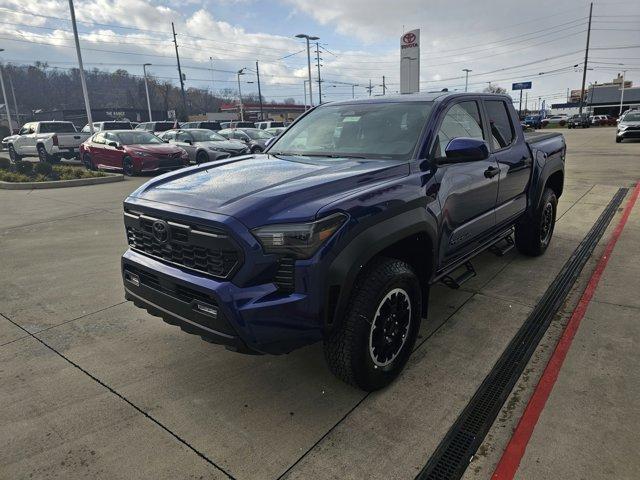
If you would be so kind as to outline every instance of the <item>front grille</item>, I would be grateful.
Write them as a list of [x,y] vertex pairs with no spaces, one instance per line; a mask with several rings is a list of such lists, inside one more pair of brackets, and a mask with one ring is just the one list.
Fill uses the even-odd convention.
[[165,241],[160,241],[154,236],[153,229],[154,222],[164,219],[126,212],[125,217],[126,232],[129,245],[133,250],[161,260],[218,278],[227,278],[234,273],[240,264],[241,256],[235,244],[223,230],[179,223],[166,221],[169,232]]
[[125,271],[137,275],[141,284],[148,287],[164,293],[185,303],[190,303],[196,300],[212,305],[217,306],[216,302],[211,296],[185,286],[174,283],[161,282],[159,278],[156,274],[129,265],[125,267]]

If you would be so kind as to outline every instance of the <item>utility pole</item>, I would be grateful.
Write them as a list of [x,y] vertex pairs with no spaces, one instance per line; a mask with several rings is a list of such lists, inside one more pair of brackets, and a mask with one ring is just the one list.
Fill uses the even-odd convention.
[[584,64],[581,90],[579,110],[579,114],[581,115],[583,111],[583,106],[585,99],[585,91],[586,77],[588,65],[588,57],[590,38],[592,18],[593,4],[594,3],[590,3],[588,26],[586,43]]
[[239,92],[239,105],[241,121],[244,121],[243,105],[242,98],[241,89],[240,76],[244,74],[243,69],[244,71],[244,67],[237,72],[238,94]]
[[466,68],[462,70],[465,72],[465,92],[469,91],[468,90],[468,79],[469,73],[473,70],[469,69]]
[[259,102],[260,112],[260,121],[264,120],[263,113],[263,102],[261,94],[261,88],[259,70],[259,63],[260,62],[256,61],[256,71],[258,87]]
[[76,50],[79,68],[79,72],[84,99],[85,106],[90,133],[93,135],[94,131],[90,104],[84,71],[77,27],[73,0],[69,0],[69,4],[70,14],[75,43]]
[[319,101],[319,105],[323,104],[322,103],[322,87],[321,82],[322,84],[320,69],[321,64],[320,63],[321,60],[319,52],[319,44],[320,43],[316,42],[316,59],[317,65],[318,79]]
[[[2,71],[2,67],[0,64],[0,86],[2,91],[7,117],[8,124],[10,132],[10,135],[13,135],[13,128],[10,115],[8,98],[7,97],[3,77]],[[0,49],[0,51],[4,51],[4,49]]]
[[526,116],[527,114],[528,97],[528,90],[525,94],[525,107],[524,112]]
[[368,91],[370,97],[372,93],[372,91],[374,87],[372,86],[371,79],[369,81],[369,86],[367,87],[365,87]]
[[317,40],[320,38],[315,36],[310,36],[306,34],[298,34],[294,37],[299,38],[305,38],[306,40],[307,51],[308,69],[309,94],[309,102],[311,107],[313,107],[312,82],[311,68],[310,51],[310,43],[309,45],[310,40]]
[[10,87],[12,95],[14,106],[15,115],[17,124],[18,127],[20,124],[18,106],[16,98],[15,91],[11,75],[8,75]]
[[177,36],[175,30],[174,24],[175,23],[171,22],[173,35],[173,40],[175,48],[177,62],[177,66],[179,74],[181,89],[181,93],[184,112],[185,117],[187,114],[187,106],[185,90],[184,85],[184,78],[181,70],[181,66],[179,56],[177,40]]
[[386,79],[384,75],[382,77],[382,84],[383,92],[383,96],[386,95]]
[[626,70],[623,70],[622,80],[621,91],[620,103],[619,112],[619,116],[622,114],[625,85]]
[[355,98],[355,87],[360,85],[358,84],[353,84],[351,85],[352,89],[352,98]]
[[520,89],[519,104],[519,113],[518,111],[520,118],[522,114],[522,101],[523,91],[524,90]]
[[148,117],[150,122],[153,121],[152,118],[152,114],[148,87],[147,74],[146,67],[153,65],[149,63],[144,63],[143,66],[144,79],[146,95],[148,110]]
[[214,64],[213,59],[210,55],[211,74],[211,82],[212,82],[211,87],[212,97],[214,93]]

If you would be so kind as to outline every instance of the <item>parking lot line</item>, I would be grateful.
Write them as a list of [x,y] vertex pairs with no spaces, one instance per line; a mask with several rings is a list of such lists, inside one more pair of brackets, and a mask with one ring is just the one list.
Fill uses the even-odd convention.
[[595,292],[603,273],[640,193],[640,180],[636,185],[620,219],[596,266],[594,271],[553,353],[513,434],[492,476],[493,480],[510,480],[515,476],[532,434],[554,386],[576,333]]

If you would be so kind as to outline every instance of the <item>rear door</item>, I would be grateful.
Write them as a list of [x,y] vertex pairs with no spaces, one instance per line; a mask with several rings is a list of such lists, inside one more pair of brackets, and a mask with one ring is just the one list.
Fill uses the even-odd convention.
[[103,146],[103,156],[105,165],[111,168],[122,168],[123,164],[122,160],[123,158],[123,150],[113,144],[119,145],[119,141],[116,134],[106,131],[105,130],[104,135],[105,144]]
[[184,149],[188,154],[191,161],[196,162],[196,153],[197,149],[194,145],[194,140],[190,133],[183,131],[178,131],[176,134],[175,144],[180,147]]
[[[475,249],[487,235],[491,233],[495,225],[495,207],[498,190],[498,164],[492,156],[485,160],[444,164],[439,165],[437,173],[440,179],[439,199],[442,211],[441,220],[442,233],[439,250],[440,268]],[[439,159],[446,158],[445,150],[449,142],[454,138],[463,137],[486,140],[486,131],[483,127],[480,100],[464,100],[451,105],[443,116],[431,152],[436,164]]]
[[89,152],[94,164],[100,168],[106,165],[105,148],[105,132],[99,132],[93,136],[89,146]]
[[492,100],[485,99],[483,102],[488,122],[492,158],[497,162],[500,169],[498,193],[496,204],[496,225],[507,224],[526,210],[526,191],[531,174],[532,161],[529,149],[524,139],[524,135],[515,115],[515,111],[507,105],[506,101],[500,99]]

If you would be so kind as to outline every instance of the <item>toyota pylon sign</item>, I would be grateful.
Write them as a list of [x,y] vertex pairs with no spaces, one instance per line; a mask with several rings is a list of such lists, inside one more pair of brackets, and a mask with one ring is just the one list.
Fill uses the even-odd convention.
[[416,29],[405,33],[401,36],[400,47],[401,62],[400,65],[400,94],[419,92],[420,70],[420,30]]

